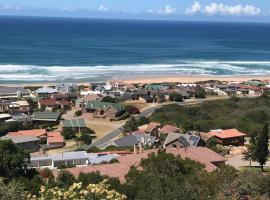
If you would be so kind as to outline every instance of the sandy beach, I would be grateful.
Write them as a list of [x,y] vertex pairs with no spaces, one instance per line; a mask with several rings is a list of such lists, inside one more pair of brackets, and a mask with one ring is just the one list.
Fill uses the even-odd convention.
[[[247,81],[252,79],[265,80],[269,80],[270,82],[270,75],[250,75],[242,76],[244,75],[234,76],[222,76],[198,75],[181,75],[177,76],[167,75],[161,75],[159,76],[153,76],[135,77],[128,79],[110,79],[106,81],[109,81],[114,80],[123,81],[126,83],[131,83],[136,84],[140,83],[144,84],[151,83],[174,82],[189,83],[193,83],[201,81],[214,80],[233,82],[240,82]],[[27,83],[19,84],[19,86],[23,87],[34,86],[39,86],[44,87],[53,86],[58,83],[56,82],[50,82],[46,83]],[[77,82],[78,85],[83,85],[87,86],[93,81],[89,80],[89,82]],[[14,87],[18,86],[18,84],[8,84],[2,83],[4,84],[0,84],[0,86],[10,86]],[[99,82],[103,82],[105,81],[101,81]]]
[[169,76],[163,75],[165,76],[152,76],[129,79],[123,80],[124,82],[129,83],[152,83],[171,82],[191,83],[192,83],[200,81],[213,80],[225,81],[234,82],[240,82],[247,81],[253,79],[266,80],[270,80],[270,75],[254,75],[256,76],[251,75],[243,76],[244,75],[238,76],[223,76],[197,75],[185,75],[173,76]]

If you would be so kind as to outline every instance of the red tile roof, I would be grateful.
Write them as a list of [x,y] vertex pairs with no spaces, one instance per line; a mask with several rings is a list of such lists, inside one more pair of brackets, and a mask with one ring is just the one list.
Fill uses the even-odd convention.
[[160,133],[165,134],[169,134],[171,132],[178,132],[179,130],[179,128],[171,125],[166,125],[160,129]]
[[[119,163],[107,164],[98,165],[94,165],[82,167],[69,168],[67,170],[77,176],[82,172],[85,173],[89,173],[98,171],[103,175],[107,175],[111,177],[118,177],[123,183],[125,180],[125,176],[129,171],[131,166],[139,166],[141,159],[148,157],[149,153],[153,152],[157,153],[157,149],[155,150],[147,150],[140,154],[131,154],[119,157]],[[181,156],[183,159],[188,158],[196,161],[201,163],[205,165],[205,170],[209,172],[213,171],[218,168],[213,164],[220,162],[225,162],[225,158],[205,147],[191,147],[186,149],[180,148],[170,148],[166,149],[166,152]]]
[[57,137],[61,136],[61,133],[59,132],[54,131],[56,132],[47,132],[47,136],[50,137]]
[[53,106],[57,105],[57,102],[53,99],[42,99],[40,100],[39,101],[40,106],[41,105],[48,106]]
[[226,130],[213,130],[208,133],[210,136],[214,136],[222,139],[228,138],[241,137],[243,137],[247,135],[243,133],[238,131],[237,129],[228,129]]
[[150,132],[157,127],[161,126],[160,125],[159,123],[151,122],[150,123],[146,129],[145,128],[145,132]]
[[46,134],[46,130],[44,129],[35,129],[31,130],[21,130],[17,132],[9,132],[8,135],[11,136],[33,136],[38,137],[45,136]]
[[49,145],[55,143],[64,143],[64,139],[63,136],[58,136],[54,137],[47,137],[47,144]]

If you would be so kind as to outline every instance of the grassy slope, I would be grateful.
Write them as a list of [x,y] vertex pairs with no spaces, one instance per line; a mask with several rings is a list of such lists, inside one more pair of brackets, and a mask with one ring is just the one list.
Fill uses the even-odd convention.
[[193,107],[185,107],[177,105],[168,105],[161,108],[154,112],[150,117],[151,121],[159,122],[162,124],[172,124],[181,127],[185,130],[193,130],[208,131],[211,129],[215,129],[220,128],[224,129],[231,128],[236,128],[248,134],[255,132],[260,131],[265,123],[270,123],[270,96],[267,97],[260,97],[252,99],[248,98],[244,99],[232,98],[228,100],[221,100],[217,101],[207,102],[201,105]]

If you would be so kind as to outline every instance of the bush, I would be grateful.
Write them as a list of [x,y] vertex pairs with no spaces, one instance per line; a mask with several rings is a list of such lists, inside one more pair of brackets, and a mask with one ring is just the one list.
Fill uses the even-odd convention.
[[177,93],[173,92],[175,93],[170,94],[169,99],[171,101],[182,102],[183,100],[183,98],[181,94]]
[[82,110],[79,110],[75,112],[75,116],[77,116],[77,117],[82,115]]
[[140,110],[135,106],[130,105],[126,105],[125,107],[127,112],[131,114],[140,114]]
[[71,139],[75,138],[76,134],[76,132],[70,128],[66,128],[62,130],[61,134],[64,138],[64,139],[68,140],[66,139]]
[[60,187],[66,188],[74,183],[75,181],[76,180],[74,175],[67,171],[63,170],[61,171],[60,172],[56,180],[57,185]]

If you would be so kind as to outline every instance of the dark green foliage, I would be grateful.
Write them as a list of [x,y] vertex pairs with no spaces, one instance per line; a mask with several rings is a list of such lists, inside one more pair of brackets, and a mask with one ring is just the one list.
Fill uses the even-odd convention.
[[177,93],[173,92],[175,93],[170,94],[169,97],[170,102],[171,101],[182,102],[183,100],[183,98],[181,94]]
[[10,140],[0,140],[0,176],[5,177],[10,179],[19,175],[24,175],[27,170],[26,171],[26,166],[30,157],[30,153],[24,150],[17,146]]
[[196,89],[195,96],[195,98],[199,98],[200,99],[205,98],[206,94],[205,90],[201,87],[199,85]]
[[72,185],[75,181],[76,180],[74,175],[67,171],[63,170],[62,172],[61,170],[56,180],[56,182],[59,187],[63,187],[66,188]]
[[1,124],[0,127],[0,137],[5,135],[9,132],[14,132],[18,130],[21,126],[22,125],[18,122],[9,122],[7,123]]
[[94,172],[90,173],[80,173],[77,179],[78,182],[82,182],[82,186],[85,187],[90,184],[96,184],[102,181],[103,181],[103,177],[101,176],[99,172]]
[[82,114],[82,110],[78,110],[75,112],[75,116],[81,116]]
[[186,107],[178,105],[168,105],[156,110],[151,116],[149,120],[159,122],[164,125],[169,124],[175,125],[181,127],[185,130],[195,130],[202,131],[206,132],[212,129],[222,129],[237,128],[238,130],[248,134],[256,133],[258,130],[262,129],[265,123],[270,121],[270,98],[263,98],[260,97],[256,98],[247,98],[243,99],[237,98],[232,98],[228,100],[223,100],[207,102],[197,106]]
[[88,128],[83,128],[81,131],[81,136],[79,137],[79,141],[83,142],[83,143],[88,145],[92,143],[92,139],[95,137],[95,133],[92,129]]
[[258,134],[255,147],[255,152],[254,152],[256,160],[256,161],[260,163],[262,171],[263,171],[263,166],[266,162],[268,160],[269,152],[268,146],[269,140],[269,135],[268,125],[265,125],[261,133],[259,134]]
[[75,138],[76,134],[76,131],[71,128],[64,128],[61,133],[61,134],[64,138],[65,139],[71,139]]
[[119,102],[119,99],[111,97],[112,96],[106,96],[102,98],[101,101],[104,102],[115,103]]
[[140,110],[135,106],[131,105],[126,105],[125,108],[126,111],[131,114],[140,114]]
[[128,133],[126,132],[133,132],[137,130],[138,130],[138,126],[137,121],[134,117],[131,117],[130,120],[127,121],[123,127],[124,131],[124,132]]
[[143,125],[151,123],[150,122],[149,118],[143,117],[144,116],[140,117],[139,118],[137,121],[138,126],[142,126]]
[[244,158],[245,160],[249,160],[250,162],[249,166],[250,165],[251,167],[251,161],[255,161],[256,159],[255,155],[256,156],[255,152],[256,154],[255,150],[256,152],[256,142],[255,135],[256,134],[252,133],[250,138],[248,148],[247,147],[247,152],[245,152]]
[[22,195],[24,192],[24,186],[17,182],[18,181],[13,181],[7,184],[3,184],[5,183],[1,180],[0,181],[0,200],[26,200],[26,198]]

